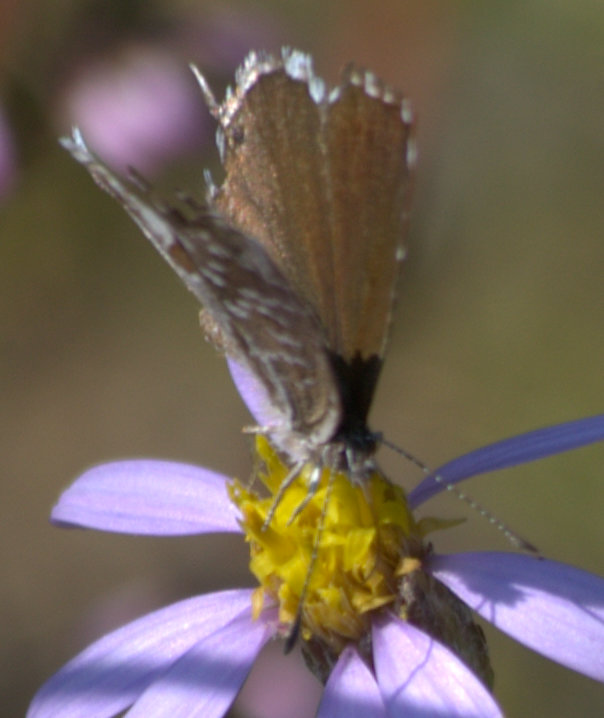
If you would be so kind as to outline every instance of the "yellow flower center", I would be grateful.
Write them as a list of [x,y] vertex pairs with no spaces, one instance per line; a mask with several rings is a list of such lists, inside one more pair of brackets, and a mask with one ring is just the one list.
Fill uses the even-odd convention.
[[[375,471],[362,485],[354,484],[346,474],[323,468],[319,489],[309,498],[309,477],[315,466],[309,464],[304,467],[275,507],[275,495],[289,471],[264,437],[258,436],[255,447],[263,464],[259,477],[269,492],[268,497],[260,497],[236,481],[228,488],[242,515],[241,526],[251,547],[251,570],[260,583],[254,598],[254,614],[258,616],[266,602],[277,603],[283,633],[288,634],[297,619],[301,617],[301,635],[304,640],[318,639],[337,655],[349,641],[359,641],[369,628],[369,616],[372,611],[394,603],[400,611],[399,585],[402,576],[421,568],[423,530],[408,508],[404,491]],[[267,517],[272,510],[274,514],[267,526]]]

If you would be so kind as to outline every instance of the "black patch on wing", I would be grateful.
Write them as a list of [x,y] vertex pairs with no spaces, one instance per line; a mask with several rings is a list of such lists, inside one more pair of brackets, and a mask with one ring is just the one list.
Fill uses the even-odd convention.
[[334,441],[341,441],[364,453],[370,453],[374,450],[376,441],[375,435],[370,431],[367,425],[367,417],[372,401],[382,365],[382,359],[376,355],[364,360],[358,352],[351,361],[346,361],[342,356],[331,353],[330,358],[337,381],[343,409],[341,422],[334,437]]

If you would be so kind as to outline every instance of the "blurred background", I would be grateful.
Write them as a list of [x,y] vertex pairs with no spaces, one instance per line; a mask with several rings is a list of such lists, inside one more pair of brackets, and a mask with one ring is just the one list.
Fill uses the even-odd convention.
[[[412,98],[417,113],[420,154],[410,245],[389,354],[372,413],[372,426],[433,466],[481,445],[531,429],[602,412],[604,405],[604,132],[604,5],[592,2],[449,2],[434,0],[264,2],[93,0],[0,2],[0,287],[2,410],[0,508],[2,587],[0,591],[0,713],[19,717],[40,683],[98,635],[154,608],[195,593],[251,583],[244,545],[234,537],[142,538],[51,528],[47,514],[60,491],[89,465],[124,457],[156,457],[187,461],[246,478],[250,471],[249,445],[239,429],[250,421],[223,364],[199,331],[196,304],[126,216],[58,145],[56,138],[78,124],[91,146],[115,167],[134,165],[161,187],[202,191],[202,169],[209,166],[220,179],[213,126],[187,65],[197,62],[220,97],[249,49],[291,45],[313,53],[317,71],[333,83],[348,60],[365,65]],[[601,574],[604,562],[604,445],[469,481],[465,488],[548,556]],[[603,686],[537,656],[487,626],[499,699],[509,715],[599,715],[604,703]],[[312,715],[321,691],[312,678],[274,645],[268,651],[234,710],[238,716],[265,718]],[[469,516],[464,526],[435,537],[437,551],[512,549],[501,535],[459,502],[447,497],[427,505],[429,515]],[[382,451],[380,458],[392,478],[411,488],[420,479],[413,467]]]

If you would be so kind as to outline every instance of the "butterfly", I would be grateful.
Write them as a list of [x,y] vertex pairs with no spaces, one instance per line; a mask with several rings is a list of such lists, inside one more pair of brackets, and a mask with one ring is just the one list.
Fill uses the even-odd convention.
[[226,177],[219,187],[206,175],[207,197],[201,202],[185,196],[170,204],[156,197],[151,187],[140,177],[121,178],[94,156],[77,130],[61,144],[88,170],[98,185],[119,201],[203,306],[205,332],[225,351],[232,365],[262,393],[271,420],[261,428],[298,469],[306,462],[342,470],[361,480],[371,469],[377,438],[368,428],[367,417],[384,356],[398,277],[404,256],[412,174],[415,158],[412,114],[408,101],[369,72],[348,65],[338,86],[330,88],[313,72],[311,56],[285,48],[280,57],[252,51],[237,72],[235,90],[228,89],[224,102],[217,103],[204,77],[193,67],[209,109],[218,122],[217,142]]

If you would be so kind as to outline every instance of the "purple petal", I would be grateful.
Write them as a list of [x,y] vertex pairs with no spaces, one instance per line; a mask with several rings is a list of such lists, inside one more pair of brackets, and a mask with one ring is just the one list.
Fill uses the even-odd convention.
[[522,643],[551,659],[597,680],[604,681],[604,579],[568,565],[519,554],[482,552],[432,557],[429,566],[431,573],[444,583],[464,601],[487,620]]
[[76,77],[66,89],[62,98],[62,113],[67,126],[78,126],[109,165],[124,171],[132,165],[144,172],[154,174],[166,162],[197,148],[207,124],[207,114],[201,112],[195,86],[183,64],[158,47],[125,46],[122,52],[81,67]]
[[40,689],[30,707],[27,718],[106,718],[115,715],[133,703],[142,692],[175,661],[199,641],[242,614],[250,621],[251,590],[233,590],[205,595],[180,602],[147,615],[101,638],[69,662]]
[[389,715],[410,718],[425,718],[433,716],[490,718],[503,715],[492,695],[473,673],[451,651],[434,639],[411,625],[392,616],[389,620],[382,618],[376,621],[373,628],[373,649],[375,669],[379,686]]
[[248,614],[237,619],[195,644],[162,678],[151,685],[128,713],[128,718],[159,718],[183,716],[189,718],[220,718],[224,716],[248,674],[256,657],[273,632],[263,620],[253,621]]
[[13,188],[16,182],[17,165],[16,148],[14,137],[2,105],[0,105],[0,202],[4,199]]
[[179,535],[218,532],[240,532],[237,510],[228,497],[225,477],[209,470],[185,464],[170,462],[137,460],[110,463],[88,470],[62,494],[51,515],[52,520],[58,524],[126,533],[160,535]]
[[275,409],[265,389],[262,385],[246,367],[232,358],[227,357],[227,364],[234,383],[240,395],[258,426],[267,427],[278,425],[283,422],[283,417]]
[[469,477],[510,467],[581,447],[604,439],[604,414],[533,431],[486,446],[457,458],[440,467],[409,493],[409,504],[414,509],[451,484],[455,484]]
[[341,655],[327,682],[318,713],[317,718],[386,718],[387,714],[375,677],[360,657],[353,646],[348,646]]

